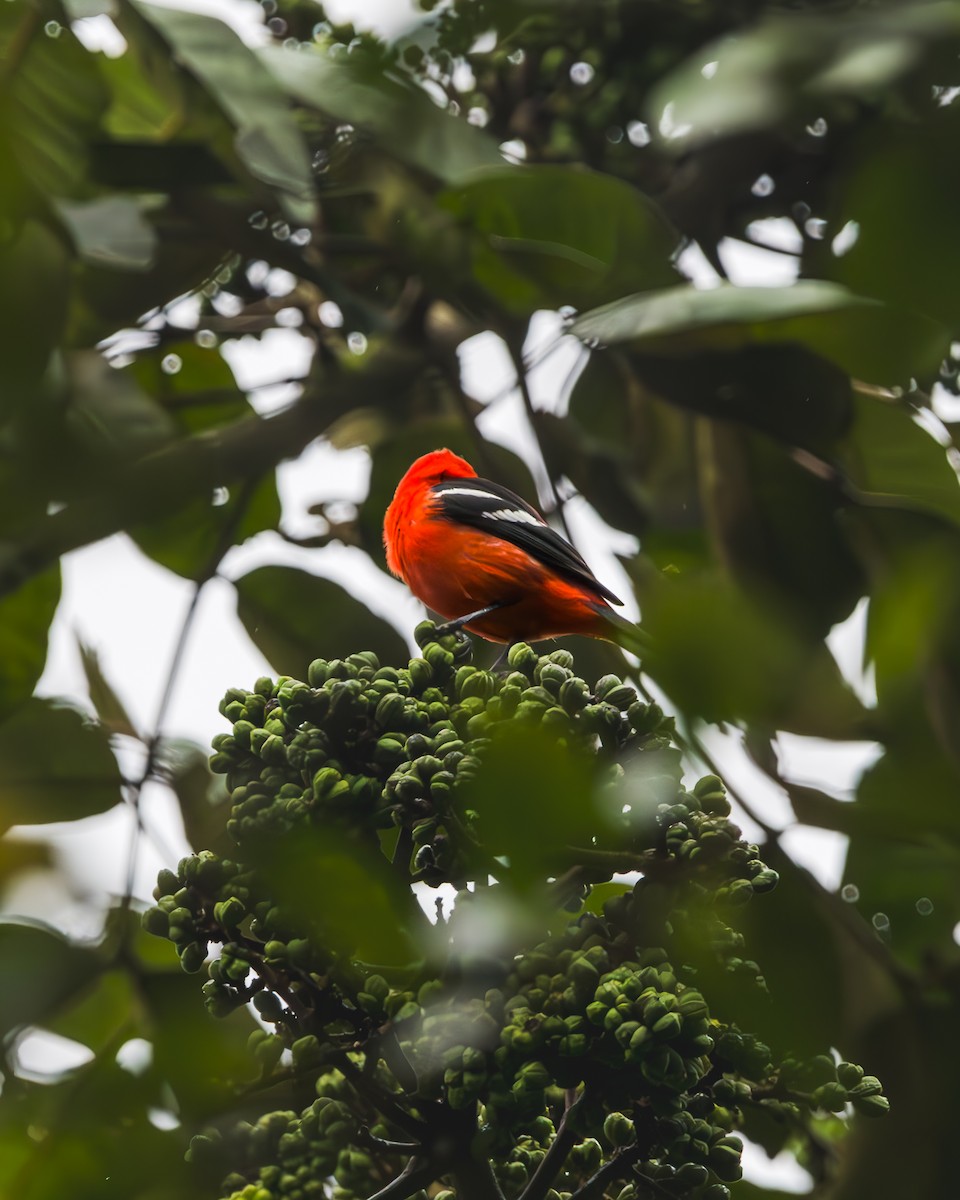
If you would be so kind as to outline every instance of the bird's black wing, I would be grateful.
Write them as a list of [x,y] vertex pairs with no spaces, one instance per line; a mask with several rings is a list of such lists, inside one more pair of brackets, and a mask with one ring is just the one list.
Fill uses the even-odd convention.
[[558,574],[584,586],[614,604],[622,603],[613,593],[598,581],[577,551],[558,533],[550,527],[539,513],[508,488],[478,477],[446,479],[431,488],[439,503],[439,514],[450,521],[469,526],[513,544]]

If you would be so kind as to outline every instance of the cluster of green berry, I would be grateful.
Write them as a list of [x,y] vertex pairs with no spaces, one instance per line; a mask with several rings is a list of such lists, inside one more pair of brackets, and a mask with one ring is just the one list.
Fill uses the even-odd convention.
[[[400,1176],[408,1162],[432,1161],[432,1179],[458,1194],[464,1162],[490,1161],[501,1193],[514,1200],[538,1177],[538,1194],[565,1200],[605,1171],[604,1196],[630,1198],[644,1181],[693,1200],[722,1200],[740,1173],[739,1125],[746,1106],[763,1103],[800,1120],[844,1109],[878,1114],[886,1106],[877,1082],[849,1063],[775,1061],[769,1048],[750,1034],[714,1017],[681,948],[687,926],[705,927],[713,954],[750,987],[762,986],[759,968],[743,959],[743,937],[729,923],[740,904],[775,887],[776,878],[733,823],[722,783],[710,775],[684,790],[670,720],[614,675],[588,686],[565,650],[540,656],[526,644],[512,647],[503,676],[473,666],[470,645],[426,622],[416,630],[423,653],[401,669],[382,666],[369,652],[312,664],[306,682],[283,678],[227,693],[221,708],[233,729],[216,740],[212,767],[225,774],[232,801],[227,828],[238,848],[236,861],[204,851],[161,873],[145,926],[175,943],[185,970],[206,970],[205,1004],[218,1017],[250,1003],[261,1020],[249,1047],[264,1084],[289,1084],[296,1104],[234,1128],[207,1131],[193,1140],[192,1159],[221,1163],[232,1200],[303,1200],[332,1192],[338,1200],[367,1195]],[[476,953],[426,943],[418,960],[392,968],[364,964],[275,893],[262,859],[264,846],[291,853],[306,835],[353,838],[378,847],[373,869],[405,885],[452,884],[457,891],[455,919],[500,890],[488,874],[510,869],[484,851],[484,758],[505,731],[536,727],[558,745],[592,758],[596,786],[617,798],[611,819],[583,851],[562,845],[567,871],[545,869],[541,890],[556,932],[535,944]],[[637,884],[611,885],[603,904],[592,904],[590,887],[631,866],[641,874]],[[617,791],[625,769],[632,780],[629,805]],[[538,827],[529,833],[549,850],[552,830]]]

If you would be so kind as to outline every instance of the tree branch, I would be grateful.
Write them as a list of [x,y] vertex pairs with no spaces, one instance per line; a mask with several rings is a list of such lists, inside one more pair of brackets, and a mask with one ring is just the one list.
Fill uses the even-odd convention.
[[57,561],[62,554],[136,524],[152,521],[178,509],[193,498],[210,494],[215,487],[250,476],[261,476],[284,459],[294,457],[346,412],[365,404],[376,404],[420,370],[420,360],[384,355],[373,359],[363,370],[323,380],[322,389],[310,388],[293,405],[271,417],[248,417],[225,427],[206,431],[122,465],[105,483],[96,483],[89,493],[44,519],[16,545],[9,546],[0,557],[0,595],[7,594]]
[[562,1168],[576,1141],[576,1136],[571,1119],[583,1103],[586,1095],[586,1089],[576,1101],[565,1110],[555,1137],[546,1154],[537,1167],[520,1196],[520,1200],[543,1200]]

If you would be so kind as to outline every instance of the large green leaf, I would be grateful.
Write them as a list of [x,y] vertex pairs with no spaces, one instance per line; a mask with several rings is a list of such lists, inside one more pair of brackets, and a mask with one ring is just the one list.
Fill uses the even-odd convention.
[[305,51],[268,46],[258,51],[278,85],[302,103],[371,134],[385,151],[446,183],[455,183],[479,168],[503,163],[497,143],[489,135],[437,106],[424,92],[401,78],[385,75],[379,65],[365,61],[361,55],[353,55],[348,59],[334,59],[317,48]]
[[830,253],[832,238],[808,249],[809,270],[836,280],[861,293],[929,315],[955,329],[960,313],[956,289],[951,284],[960,265],[958,214],[950,199],[960,185],[960,167],[953,152],[960,134],[960,117],[953,104],[937,109],[925,123],[884,121],[865,134],[846,157],[842,168],[829,181],[830,191],[823,210],[832,230],[848,229],[857,233],[851,244],[840,257]]
[[105,730],[92,724],[79,712],[54,701],[34,698],[25,702],[0,725],[0,829],[15,824],[34,824],[74,820],[108,810],[121,801],[121,776]]
[[16,591],[0,599],[0,720],[30,696],[43,670],[47,655],[48,633],[61,595],[60,568],[56,567],[27,581]]
[[293,215],[305,222],[313,217],[313,180],[307,143],[279,86],[254,51],[248,48],[228,25],[207,15],[132,0],[137,12],[161,34],[181,64],[201,82],[232,123],[236,132],[234,145],[238,155],[252,175],[277,190]]
[[960,526],[960,481],[944,447],[925,429],[918,425],[909,407],[868,396],[858,396],[855,401],[855,420],[844,450],[844,459],[851,478],[864,494],[867,503],[935,514]]
[[251,638],[278,672],[305,680],[309,663],[316,658],[344,657],[361,649],[373,650],[384,664],[400,664],[408,659],[406,643],[392,626],[374,615],[338,584],[292,567],[274,566],[258,568],[236,580],[239,616]]
[[708,141],[775,128],[788,122],[795,127],[804,119],[822,117],[834,104],[856,98],[873,101],[914,70],[923,55],[932,49],[960,48],[960,12],[950,3],[918,3],[877,9],[820,13],[805,11],[773,16],[701,47],[651,91],[648,103],[650,115],[663,134],[660,145],[680,155]]
[[[184,577],[199,580],[206,578],[227,549],[279,524],[282,512],[273,471],[262,479],[222,480],[222,490],[209,497],[193,500],[163,518],[138,527],[131,533],[141,549],[157,562]],[[141,356],[128,370],[182,433],[192,434],[227,424],[251,413],[250,405],[236,384],[232,371],[218,351],[183,342],[165,346],[163,350]]]
[[474,233],[473,268],[475,281],[510,311],[526,315],[538,308],[571,305],[582,309],[625,294],[667,287],[678,279],[672,259],[681,246],[679,236],[656,205],[636,189],[612,177],[573,166],[535,166],[503,166],[484,170],[440,196],[440,204]]
[[0,928],[0,1040],[19,1027],[42,1023],[56,1012],[70,998],[82,992],[102,968],[94,951],[73,944],[53,929],[41,924],[2,921]]
[[274,472],[259,481],[252,480],[219,491],[209,499],[192,501],[170,515],[140,526],[131,532],[139,547],[155,561],[185,578],[201,581],[210,576],[227,550],[266,530],[276,529],[282,514]]
[[652,641],[643,666],[683,711],[710,721],[743,720],[764,730],[778,729],[833,739],[865,738],[871,735],[870,717],[844,682],[826,646],[797,635],[776,607],[742,595],[722,578],[706,575],[661,576],[637,559],[629,566],[637,573],[644,629]]
[[82,198],[91,192],[87,169],[90,143],[95,136],[109,97],[93,58],[68,27],[58,27],[57,37],[44,36],[43,27],[32,5],[24,0],[11,0],[0,7],[0,60],[8,59],[0,117],[0,164],[5,182],[4,208],[17,189],[11,187],[20,171],[32,187],[49,196]]
[[36,405],[35,388],[46,368],[52,351],[58,344],[63,334],[71,288],[71,257],[65,235],[48,224],[30,218],[23,223],[11,238],[0,240],[0,274],[5,284],[0,290],[0,357],[4,370],[4,385],[0,399],[0,420],[24,412],[30,417]]
[[716,555],[746,592],[769,600],[797,631],[818,641],[851,612],[866,587],[863,569],[837,519],[841,504],[834,487],[800,467],[780,445],[765,436],[727,422],[701,421],[697,430],[702,498]]
[[878,384],[905,384],[936,369],[946,349],[949,337],[941,327],[918,314],[896,310],[856,294],[841,285],[817,280],[802,280],[789,287],[737,287],[728,283],[703,291],[689,285],[625,298],[580,316],[570,330],[588,344],[623,345],[648,355],[682,356],[703,351],[723,351],[782,343],[796,343],[832,362],[854,377]]

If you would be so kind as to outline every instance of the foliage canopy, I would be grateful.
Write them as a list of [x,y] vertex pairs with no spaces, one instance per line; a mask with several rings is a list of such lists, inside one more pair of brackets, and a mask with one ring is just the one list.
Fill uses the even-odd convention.
[[[754,761],[786,792],[799,822],[851,838],[842,891],[827,891],[793,863],[770,828],[761,855],[782,884],[736,918],[773,996],[775,1054],[841,1049],[882,1078],[893,1103],[889,1119],[821,1140],[816,1189],[845,1200],[900,1194],[935,1199],[953,1192],[952,1121],[960,993],[957,787],[960,768],[960,507],[953,420],[958,382],[957,90],[960,86],[960,6],[956,3],[819,3],[479,0],[427,10],[394,45],[329,21],[307,0],[268,0],[263,44],[249,45],[215,18],[131,0],[108,5],[127,48],[116,58],[85,47],[91,4],[12,0],[0,6],[0,430],[0,814],[4,827],[81,819],[139,799],[147,778],[170,784],[196,852],[212,849],[227,803],[197,749],[135,728],[91,650],[84,657],[95,717],[34,694],[60,592],[60,558],[120,530],[157,562],[203,589],[232,545],[283,526],[275,470],[318,438],[370,451],[370,490],[353,517],[331,507],[314,545],[346,540],[383,566],[379,524],[394,482],[415,455],[444,443],[536,501],[528,467],[483,436],[482,406],[465,388],[459,351],[475,334],[495,333],[508,348],[559,521],[566,495],[581,493],[610,526],[640,539],[626,563],[654,646],[643,674],[680,711],[694,761],[705,722],[739,727]],[[244,1077],[250,1018],[208,1021],[167,946],[137,933],[130,895],[111,908],[96,946],[8,918],[2,925],[4,1087],[0,1103],[0,1190],[26,1196],[188,1196],[201,1185],[180,1154],[196,1127],[223,1111],[219,1081]],[[265,566],[236,581],[239,617],[280,675],[304,679],[314,658],[343,659],[363,646],[398,666],[408,658],[403,636],[339,586],[290,567]],[[229,370],[223,346],[282,327],[298,329],[311,355],[296,401],[269,417],[257,413]],[[805,785],[780,769],[777,732],[881,746],[850,799]],[[563,404],[536,409],[526,377],[544,354],[527,336],[540,310],[560,312],[583,351]],[[41,1084],[18,1071],[17,1039],[37,1026],[87,1045],[91,1063]],[[863,613],[877,697],[864,701],[842,677],[824,639],[855,611]],[[736,285],[744,248],[774,244],[791,282],[763,289]],[[38,832],[0,845],[3,885],[51,860]],[[576,648],[583,678],[627,670],[604,646]],[[150,1068],[133,1074],[116,1052],[135,1037],[153,1045]],[[689,281],[694,246],[724,279],[707,291]],[[146,766],[133,780],[116,763],[139,740]],[[770,1150],[799,1148],[780,1128],[751,1133]]]

